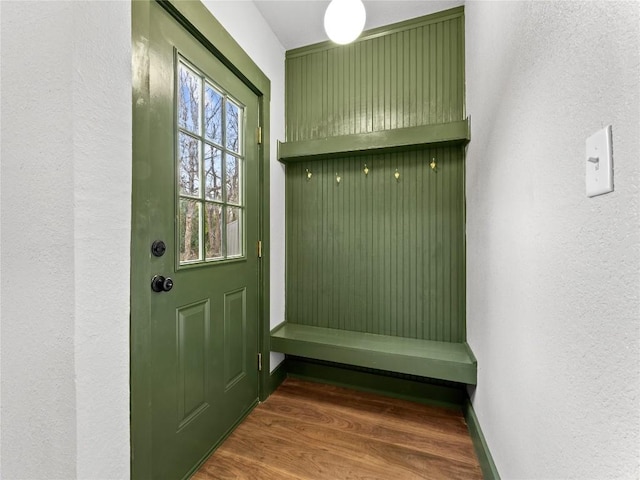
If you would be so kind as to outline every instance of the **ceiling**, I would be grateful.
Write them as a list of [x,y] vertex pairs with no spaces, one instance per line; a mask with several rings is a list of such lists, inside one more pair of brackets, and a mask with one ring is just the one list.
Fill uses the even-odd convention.
[[[253,0],[257,7],[286,50],[328,40],[323,25],[324,12],[330,0]],[[421,16],[465,4],[463,0],[363,0],[367,14],[365,30]]]

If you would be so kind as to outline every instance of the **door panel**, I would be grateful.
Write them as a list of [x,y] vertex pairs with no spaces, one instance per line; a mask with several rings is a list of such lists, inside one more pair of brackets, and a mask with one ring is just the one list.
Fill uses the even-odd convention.
[[210,326],[209,300],[200,302],[177,309],[176,341],[177,349],[176,355],[178,360],[177,394],[178,430],[192,420],[208,406],[207,397],[210,360],[208,347],[211,343]]
[[246,289],[242,289],[234,292],[225,293],[225,329],[224,327],[225,363],[224,367],[225,375],[225,390],[232,388],[234,384],[241,380],[246,373],[249,367],[246,363],[246,352],[247,348],[246,341],[247,336],[246,327]]
[[148,333],[151,345],[149,357],[152,429],[151,450],[153,479],[179,479],[187,475],[258,400],[258,260],[253,247],[258,239],[258,148],[255,136],[258,124],[258,97],[171,17],[161,6],[153,2],[150,8],[149,71],[149,169],[136,188],[146,188],[146,202],[133,213],[146,218],[138,224],[147,226],[136,232],[148,247],[156,240],[163,240],[167,247],[162,256],[151,255],[151,249],[133,254],[148,256],[151,275],[161,275],[173,279],[173,288],[155,293],[149,285],[147,292],[151,317]]

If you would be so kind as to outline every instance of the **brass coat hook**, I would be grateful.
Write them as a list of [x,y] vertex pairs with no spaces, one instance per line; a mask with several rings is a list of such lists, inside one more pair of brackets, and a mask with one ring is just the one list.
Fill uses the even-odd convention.
[[310,180],[312,176],[312,172],[307,168],[306,170],[305,168],[307,180]]
[[394,175],[395,178],[398,183],[400,178],[400,173],[396,167],[396,169]]
[[432,160],[430,164],[431,169],[434,171],[438,170],[437,169],[437,166],[435,158],[432,158]]

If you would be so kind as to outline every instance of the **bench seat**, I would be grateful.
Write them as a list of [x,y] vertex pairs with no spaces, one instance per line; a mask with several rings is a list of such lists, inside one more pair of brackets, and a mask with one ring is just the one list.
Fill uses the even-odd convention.
[[467,343],[455,343],[424,340],[335,329],[289,323],[285,322],[270,332],[271,351],[302,357],[395,372],[475,385],[477,380],[477,361]]

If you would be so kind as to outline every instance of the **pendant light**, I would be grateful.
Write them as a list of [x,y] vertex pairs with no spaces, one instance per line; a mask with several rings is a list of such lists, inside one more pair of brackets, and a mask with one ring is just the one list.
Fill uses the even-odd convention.
[[364,5],[361,0],[332,0],[328,6],[324,18],[324,24],[325,30],[330,39],[338,44],[347,44],[353,42],[360,34],[363,30],[366,18],[366,13]]

